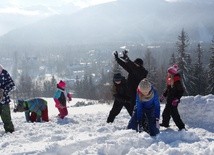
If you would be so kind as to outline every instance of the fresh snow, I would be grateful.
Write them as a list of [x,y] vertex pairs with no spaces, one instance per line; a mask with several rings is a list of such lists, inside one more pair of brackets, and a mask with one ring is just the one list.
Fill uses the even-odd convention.
[[[214,155],[214,95],[209,95],[205,96],[191,96],[183,97],[179,106],[179,110],[182,118],[186,125],[188,131],[176,131],[178,130],[173,121],[171,123],[169,129],[160,128],[160,134],[155,137],[151,137],[146,133],[136,133],[135,131],[126,129],[130,117],[124,108],[118,116],[117,116],[114,123],[110,124],[106,124],[106,119],[112,106],[107,104],[101,104],[96,101],[91,101],[74,98],[68,105],[69,115],[63,121],[57,118],[58,111],[54,106],[54,101],[50,98],[45,98],[48,102],[50,122],[44,123],[26,123],[24,113],[16,113],[12,112],[12,119],[15,126],[15,133],[4,133],[3,124],[0,119],[0,155],[41,155],[83,155],[87,154],[94,155],[158,155]],[[84,106],[75,106],[76,103],[81,101],[95,103],[95,104]],[[162,111],[164,107],[164,103],[161,107]],[[13,104],[11,104],[11,108],[13,108]]]

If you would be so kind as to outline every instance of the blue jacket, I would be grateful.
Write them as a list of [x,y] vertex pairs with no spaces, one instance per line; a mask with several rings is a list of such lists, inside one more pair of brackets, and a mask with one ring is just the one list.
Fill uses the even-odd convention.
[[158,94],[157,92],[153,87],[152,90],[154,94],[154,95],[150,100],[146,101],[140,101],[140,99],[138,93],[137,94],[136,98],[137,114],[137,121],[142,121],[144,115],[144,111],[147,110],[147,111],[149,110],[153,111],[154,109],[154,114],[156,119],[157,117],[159,120],[160,114],[160,104]]
[[3,69],[1,74],[0,75],[0,89],[3,89],[4,90],[3,97],[3,98],[0,102],[0,104],[9,104],[10,100],[9,93],[15,86],[14,82],[11,77],[7,71]]
[[28,109],[29,110],[25,111],[26,120],[29,121],[30,114],[31,112],[35,112],[37,115],[37,117],[41,117],[42,113],[42,111],[46,109],[47,107],[47,101],[43,99],[39,98],[35,98],[35,99],[26,100],[24,101]]

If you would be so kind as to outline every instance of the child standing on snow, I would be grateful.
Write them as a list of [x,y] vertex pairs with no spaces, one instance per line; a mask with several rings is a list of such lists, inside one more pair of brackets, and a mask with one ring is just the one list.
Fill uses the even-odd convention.
[[14,132],[14,126],[12,122],[10,108],[10,95],[9,97],[10,92],[14,89],[15,85],[14,82],[11,77],[9,73],[4,69],[2,65],[0,65],[0,114],[2,121],[4,125],[5,132],[10,132],[10,133]]
[[54,95],[55,106],[58,110],[59,112],[58,117],[62,119],[69,114],[68,113],[68,112],[66,104],[67,101],[71,101],[72,99],[71,93],[66,93],[65,87],[66,89],[66,83],[64,81],[60,80],[60,81],[57,85],[57,89]]
[[107,123],[113,123],[114,120],[117,115],[119,114],[123,107],[124,106],[127,110],[130,116],[132,115],[132,110],[131,105],[130,98],[127,94],[127,82],[124,76],[123,77],[120,73],[116,73],[115,75],[114,73],[113,81],[114,95],[113,95],[115,99],[114,98],[114,103],[112,108],[107,119]]
[[174,65],[169,68],[168,68],[167,72],[168,72],[166,81],[167,85],[167,87],[160,99],[160,102],[164,102],[165,97],[167,102],[164,110],[162,114],[162,123],[159,125],[165,127],[169,127],[170,118],[172,117],[176,125],[179,129],[180,130],[185,129],[185,125],[181,119],[177,108],[181,98],[184,92],[184,89],[181,82],[181,78],[178,71],[178,66],[176,65]]
[[[151,137],[152,136],[156,136],[159,132],[159,127],[160,107],[160,103],[158,97],[157,91],[152,87],[150,81],[149,83],[148,79],[144,78],[139,84],[137,89],[136,102],[136,108],[134,112],[133,113],[131,120],[130,120],[127,128],[130,129],[136,130],[138,132],[145,131],[149,133]],[[147,127],[143,129],[143,120],[146,120]]]

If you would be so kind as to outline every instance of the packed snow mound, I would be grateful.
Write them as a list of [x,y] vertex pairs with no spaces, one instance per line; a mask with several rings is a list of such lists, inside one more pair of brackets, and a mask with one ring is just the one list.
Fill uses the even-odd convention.
[[213,113],[214,107],[214,95],[210,95],[212,94],[205,96],[198,95],[196,96],[192,96],[182,97],[181,102],[179,106],[179,109],[182,116],[181,116],[183,120],[189,127],[194,127],[201,128],[211,131],[209,132],[214,132],[214,111]]

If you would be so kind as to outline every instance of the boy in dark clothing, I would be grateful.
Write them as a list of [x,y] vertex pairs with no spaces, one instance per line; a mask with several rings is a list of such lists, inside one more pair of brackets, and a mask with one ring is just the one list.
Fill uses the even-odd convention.
[[135,104],[136,102],[136,92],[139,82],[147,76],[148,72],[143,66],[143,60],[139,58],[137,58],[134,62],[130,60],[127,54],[127,50],[123,51],[123,57],[119,58],[117,50],[114,54],[115,55],[115,59],[119,65],[129,73],[128,76],[127,80],[128,94],[130,96],[131,106],[132,112],[134,109]]
[[172,117],[176,125],[179,129],[180,130],[185,129],[185,125],[181,119],[177,108],[181,98],[184,92],[184,89],[181,82],[181,78],[178,72],[178,66],[176,65],[171,66],[173,67],[168,68],[167,83],[167,87],[162,96],[160,100],[160,102],[163,102],[164,99],[167,98],[167,102],[164,110],[162,115],[163,119],[161,124],[159,125],[165,127],[169,127],[170,118]]
[[131,106],[130,99],[127,95],[127,83],[125,77],[123,77],[120,73],[116,73],[113,78],[114,88],[114,95],[113,95],[115,99],[114,102],[113,106],[111,110],[107,119],[107,123],[112,123],[117,115],[118,115],[123,107],[124,106],[127,110],[130,116],[132,115],[132,111]]
[[10,104],[9,106],[10,100],[9,93],[12,91],[15,86],[15,85],[11,77],[7,71],[0,65],[0,115],[2,120],[4,124],[5,133],[6,132],[10,132],[10,133],[14,132],[14,126],[11,119]]

